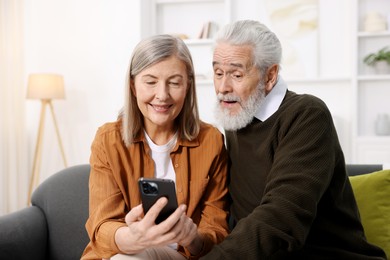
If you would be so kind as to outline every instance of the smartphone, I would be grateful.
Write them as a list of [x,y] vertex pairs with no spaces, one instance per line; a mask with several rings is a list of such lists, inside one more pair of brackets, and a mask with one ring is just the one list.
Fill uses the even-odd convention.
[[165,220],[168,217],[177,209],[178,205],[176,195],[175,185],[174,181],[169,179],[149,178],[140,178],[138,182],[144,213],[145,215],[148,211],[159,198],[164,197],[168,198],[168,203],[161,211],[159,215],[156,219],[155,223],[158,224]]

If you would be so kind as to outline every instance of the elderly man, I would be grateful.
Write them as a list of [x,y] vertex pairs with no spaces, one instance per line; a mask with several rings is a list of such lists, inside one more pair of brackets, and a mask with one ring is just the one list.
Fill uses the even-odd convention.
[[232,200],[231,215],[232,232],[227,238],[202,259],[336,259],[386,259],[385,253],[379,248],[367,242],[360,219],[358,210],[346,170],[344,157],[330,113],[323,101],[311,95],[299,95],[289,90],[279,73],[282,52],[279,40],[267,27],[257,21],[238,21],[225,27],[218,33],[213,58],[214,84],[218,99],[216,112],[217,118],[225,130],[228,150],[231,162],[229,188]]

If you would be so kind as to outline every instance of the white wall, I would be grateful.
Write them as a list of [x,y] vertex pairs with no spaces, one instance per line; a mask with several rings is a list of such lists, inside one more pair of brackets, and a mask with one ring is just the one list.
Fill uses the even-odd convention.
[[[113,1],[103,0],[25,0],[25,83],[29,73],[42,72],[51,72],[64,74],[66,89],[66,100],[54,100],[54,106],[67,159],[69,165],[88,163],[91,143],[98,126],[105,122],[114,120],[123,103],[123,95],[124,79],[132,49],[141,37],[141,0],[117,0]],[[319,54],[319,78],[348,78],[351,70],[350,33],[351,29],[349,24],[350,16],[348,3],[340,3],[336,0],[320,0],[320,19],[326,19],[326,23],[321,20]],[[350,146],[348,136],[351,116],[349,90],[350,84],[348,80],[320,82],[296,82],[290,85],[290,89],[303,93],[312,93],[324,99],[338,122],[342,144],[348,156]],[[41,181],[63,167],[61,156],[58,146],[50,114],[47,114],[41,172]],[[260,20],[266,16],[265,0],[232,0],[232,19],[253,19]],[[27,106],[28,147],[30,155],[29,169],[31,168],[38,126],[40,103],[35,100],[28,100]],[[200,108],[204,106],[200,98]]]
[[[69,165],[88,163],[91,143],[98,126],[105,122],[115,120],[118,112],[123,103],[123,95],[124,81],[129,59],[133,48],[140,38],[140,29],[139,1],[119,0],[112,1],[102,0],[25,0],[25,49],[24,47],[26,83],[28,74],[32,73],[49,72],[63,74],[65,82],[66,100],[54,100],[53,104],[67,160]],[[63,167],[61,155],[56,137],[52,119],[48,109],[46,116],[44,142],[41,171],[41,181]],[[29,164],[31,169],[36,140],[39,117],[40,104],[39,100],[29,100],[25,103],[27,108],[28,146],[31,160]]]

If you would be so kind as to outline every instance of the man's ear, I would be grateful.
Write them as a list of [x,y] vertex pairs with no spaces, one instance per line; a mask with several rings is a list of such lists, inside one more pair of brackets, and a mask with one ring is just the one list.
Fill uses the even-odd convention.
[[265,88],[266,94],[268,94],[272,89],[276,83],[278,75],[279,65],[275,64],[274,64],[268,68],[266,73]]

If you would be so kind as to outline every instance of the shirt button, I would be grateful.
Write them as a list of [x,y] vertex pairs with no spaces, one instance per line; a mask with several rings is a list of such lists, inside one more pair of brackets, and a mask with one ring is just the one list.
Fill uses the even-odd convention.
[[180,193],[182,192],[182,188],[180,187],[176,190]]
[[179,164],[175,164],[174,167],[177,168],[179,167]]

